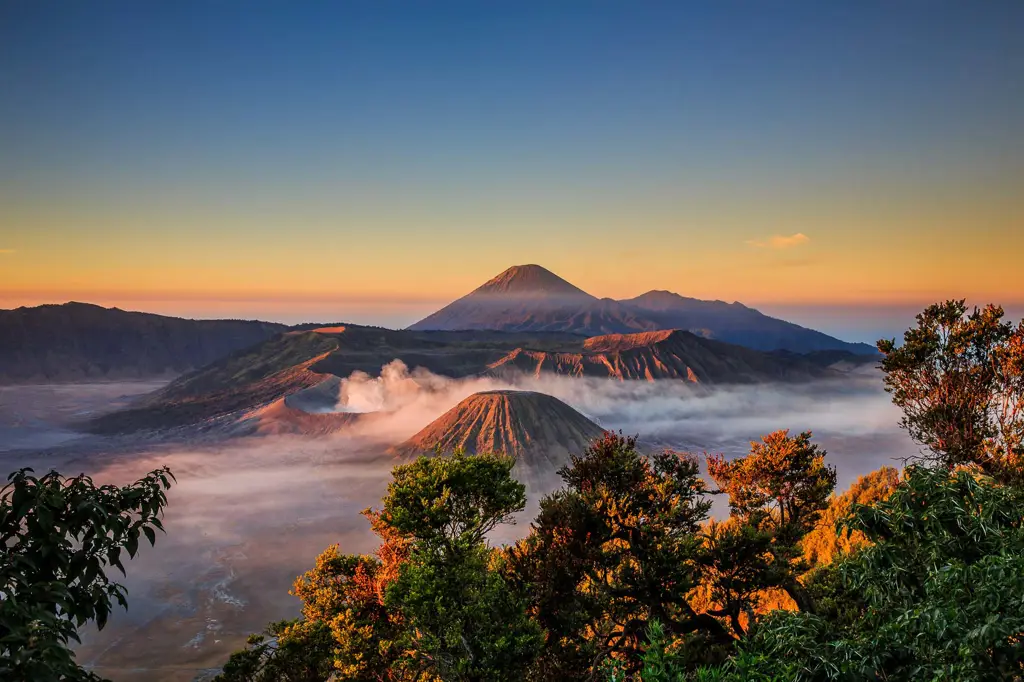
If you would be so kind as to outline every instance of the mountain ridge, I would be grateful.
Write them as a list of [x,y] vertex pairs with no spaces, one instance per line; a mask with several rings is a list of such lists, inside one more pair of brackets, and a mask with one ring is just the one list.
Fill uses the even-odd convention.
[[[763,351],[786,350],[797,352],[840,350],[863,355],[873,355],[877,351],[868,344],[846,342],[818,331],[768,316],[739,302],[709,301],[687,297],[665,290],[652,290],[631,299],[619,300],[595,297],[540,266],[513,266],[474,290],[409,326],[409,330],[446,330],[561,331],[592,336],[676,329],[691,331],[705,337]],[[531,286],[522,288],[508,283],[529,281]]]
[[[554,335],[487,332],[480,341],[475,333],[399,331],[350,325],[287,331],[253,347],[245,348],[179,378],[119,411],[91,419],[89,430],[105,433],[165,430],[251,412],[316,386],[348,377],[358,371],[377,377],[384,366],[400,360],[410,371],[417,368],[452,378],[487,376],[516,382],[516,375],[546,374],[626,380],[681,380],[706,385],[784,381],[791,382],[842,376],[828,365],[850,359],[842,350],[814,358],[787,352],[768,353],[711,340],[684,331],[672,330],[588,338]],[[287,405],[299,406],[297,399]]]
[[208,364],[234,351],[257,344],[286,329],[287,325],[251,320],[196,320],[109,308],[87,303],[70,302],[0,310],[0,383],[58,382],[131,379],[178,375]]
[[683,380],[695,384],[743,384],[782,381],[788,382],[837,377],[841,373],[796,354],[789,355],[768,353],[701,337],[684,330],[661,330],[632,334],[615,334],[588,338],[579,352],[560,352],[538,351],[519,348],[488,366],[489,373],[498,377],[521,373],[537,377],[545,373],[575,377],[587,376],[620,380],[642,380],[651,381],[665,379]]
[[612,299],[599,299],[540,266],[531,264],[511,267],[474,290],[406,328],[413,331],[440,330],[563,331],[592,335],[617,332],[636,327],[653,328],[654,324],[641,319]]
[[[327,357],[322,371],[344,376],[355,370],[376,371],[375,345],[394,349],[394,356],[411,365],[422,364],[454,376],[470,373],[518,347],[549,352],[564,350],[579,352],[576,342],[588,337],[682,329],[713,340],[769,352],[816,353],[825,357],[830,353],[849,352],[872,358],[878,353],[868,344],[854,344],[763,314],[740,303],[687,298],[665,290],[652,290],[632,299],[597,298],[536,264],[513,266],[456,301],[402,331],[352,324],[353,334],[342,335],[346,342],[364,339],[358,345]],[[332,326],[314,323],[292,326],[255,320],[193,320],[73,302],[0,311],[0,383],[61,383],[83,381],[170,378],[197,370],[242,349],[263,343],[277,334]],[[513,344],[515,335],[530,343]],[[447,361],[438,363],[438,353],[446,354]],[[544,335],[543,347],[534,346]],[[448,352],[458,345],[458,355]]]
[[709,338],[763,351],[790,350],[803,353],[828,350],[844,350],[865,355],[875,355],[877,350],[868,344],[845,342],[818,331],[764,314],[739,302],[708,301],[686,297],[663,290],[653,290],[632,299],[624,299],[621,303],[638,310],[660,327],[700,330]]

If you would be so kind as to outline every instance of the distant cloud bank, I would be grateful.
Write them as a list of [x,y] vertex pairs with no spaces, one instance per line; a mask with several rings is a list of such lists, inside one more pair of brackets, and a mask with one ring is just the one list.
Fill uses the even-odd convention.
[[802,233],[796,233],[788,236],[784,235],[773,235],[769,240],[765,241],[748,240],[746,244],[759,248],[784,249],[795,247],[806,243],[810,241],[809,237]]

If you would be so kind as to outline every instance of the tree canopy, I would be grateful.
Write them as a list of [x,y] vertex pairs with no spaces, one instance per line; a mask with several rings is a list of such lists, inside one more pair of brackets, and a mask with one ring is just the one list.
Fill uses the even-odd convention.
[[902,345],[897,346],[895,340],[880,340],[877,347],[884,355],[885,386],[904,413],[902,423],[912,437],[929,449],[931,459],[949,467],[970,464],[999,479],[1019,478],[1024,457],[1024,320],[1017,327],[1003,321],[1004,309],[991,304],[968,314],[964,299],[931,305],[917,316],[917,326],[906,331]]
[[803,560],[800,544],[804,537],[815,528],[823,510],[827,508],[836,480],[835,469],[824,463],[825,451],[811,441],[811,432],[804,432],[791,437],[785,429],[764,436],[760,442],[752,442],[750,454],[727,462],[721,455],[707,457],[709,476],[719,485],[719,491],[728,495],[732,523],[712,527],[709,536],[717,574],[722,578],[714,586],[719,599],[728,602],[724,608],[738,634],[744,634],[740,620],[741,610],[750,619],[760,592],[774,587],[782,588],[802,610],[814,611],[813,599],[797,578],[809,568]]
[[531,613],[548,634],[535,679],[586,679],[600,662],[611,655],[636,662],[648,619],[657,618],[676,634],[701,632],[718,641],[729,641],[729,633],[715,617],[693,611],[687,595],[700,581],[702,544],[698,531],[710,508],[696,458],[667,452],[648,458],[637,451],[635,439],[608,433],[559,472],[566,486],[541,502],[541,509],[529,536],[508,550],[510,573],[517,588],[528,596]]
[[141,537],[154,544],[157,530],[162,530],[161,515],[173,477],[169,469],[159,469],[128,486],[96,486],[88,476],[66,478],[54,470],[38,478],[29,467],[9,475],[7,485],[0,489],[0,606],[0,679],[44,681],[54,680],[99,680],[97,676],[76,665],[70,642],[79,640],[79,629],[91,620],[102,630],[115,602],[127,608],[125,587],[109,578],[107,569],[112,567],[124,574],[123,556],[135,557]]
[[870,544],[837,565],[846,598],[857,605],[857,617],[846,622],[819,614],[777,610],[755,628],[750,639],[739,645],[741,653],[729,667],[731,680],[759,679],[772,672],[777,679],[808,680],[1012,680],[1024,677],[1024,536],[1021,511],[1024,497],[1019,489],[1005,487],[963,471],[953,472],[916,466],[909,470],[906,481],[887,499],[873,506],[857,505],[842,524],[865,535]]
[[[304,601],[303,619],[270,628],[267,634],[251,639],[246,649],[233,655],[219,679],[223,682],[315,680],[452,681],[520,680],[536,655],[542,631],[527,615],[525,602],[506,582],[500,559],[487,544],[487,534],[525,507],[525,487],[511,477],[514,459],[499,455],[470,456],[455,452],[396,467],[381,511],[363,511],[382,543],[374,555],[344,555],[333,545],[318,558],[316,567],[297,580],[293,592]],[[308,671],[310,677],[289,677],[297,670]],[[277,637],[276,647],[266,637]]]

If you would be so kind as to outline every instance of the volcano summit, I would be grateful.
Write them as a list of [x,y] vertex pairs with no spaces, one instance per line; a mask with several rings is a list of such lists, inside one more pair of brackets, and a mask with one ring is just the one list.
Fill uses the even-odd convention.
[[598,299],[538,265],[531,264],[511,267],[465,296],[409,327],[413,330],[490,330],[513,331],[569,331],[586,336],[656,329],[656,323],[641,318],[630,309],[611,299]]
[[444,452],[459,448],[470,454],[485,452],[503,453],[517,457],[516,472],[519,478],[535,484],[544,476],[549,476],[568,461],[569,454],[581,454],[594,438],[602,436],[603,428],[560,400],[539,392],[511,390],[496,390],[477,393],[465,399],[391,452],[399,456],[413,456],[432,452],[438,447]]
[[677,329],[691,332],[699,336],[763,351],[785,350],[800,353],[828,350],[839,350],[862,355],[875,355],[875,349],[867,344],[849,343],[808,328],[768,316],[739,302],[707,301],[684,297],[668,291],[651,291],[626,301],[595,297],[538,265],[530,264],[511,267],[468,294],[410,326],[409,330],[490,330],[524,332],[566,332],[589,336],[632,333]]

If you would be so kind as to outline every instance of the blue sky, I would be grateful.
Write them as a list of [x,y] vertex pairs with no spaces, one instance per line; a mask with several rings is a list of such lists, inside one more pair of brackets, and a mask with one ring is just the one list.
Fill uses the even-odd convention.
[[[980,300],[1024,300],[1024,277],[1013,263],[1024,241],[1024,96],[1024,3],[1016,2],[586,2],[211,2],[0,2],[0,288],[9,304],[46,300],[177,301],[175,312],[200,314],[216,302],[253,298],[252,314],[281,318],[279,299],[326,302],[321,312],[373,317],[378,302],[393,319],[460,294],[514,263],[539,262],[597,295],[627,297],[652,288],[763,305],[902,305],[961,295]],[[797,234],[808,239],[786,251],[757,247]]]

